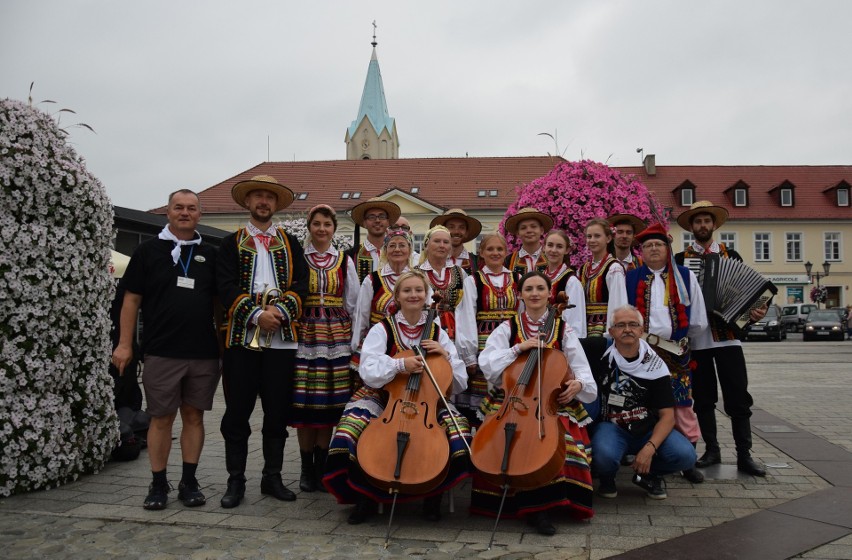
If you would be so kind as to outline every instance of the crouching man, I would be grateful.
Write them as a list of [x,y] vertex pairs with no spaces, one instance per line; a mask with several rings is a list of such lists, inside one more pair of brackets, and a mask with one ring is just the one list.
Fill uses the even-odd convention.
[[615,477],[623,455],[635,455],[633,482],[645,490],[651,499],[663,499],[667,497],[663,475],[690,469],[697,457],[693,446],[682,434],[675,430],[674,398],[671,388],[669,368],[640,336],[643,330],[643,318],[636,308],[626,304],[613,312],[609,330],[613,343],[603,356],[609,363],[606,377],[600,387],[602,411],[598,421],[592,427],[593,467],[600,480],[598,495],[610,499],[617,496]]

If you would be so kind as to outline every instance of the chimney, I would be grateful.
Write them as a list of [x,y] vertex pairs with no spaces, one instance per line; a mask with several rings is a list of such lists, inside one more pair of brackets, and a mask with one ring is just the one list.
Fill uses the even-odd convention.
[[645,171],[648,176],[655,176],[656,174],[655,154],[646,154],[643,160],[643,164]]

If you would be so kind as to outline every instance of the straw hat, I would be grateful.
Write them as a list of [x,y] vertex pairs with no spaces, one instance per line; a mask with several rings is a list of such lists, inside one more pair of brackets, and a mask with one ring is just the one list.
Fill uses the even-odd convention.
[[729,215],[728,211],[722,207],[714,205],[709,201],[704,200],[693,203],[688,210],[680,214],[677,219],[677,223],[685,230],[692,231],[691,224],[692,219],[695,215],[705,213],[710,214],[714,217],[715,227],[718,228],[725,223]]
[[634,215],[623,213],[618,213],[607,218],[608,223],[613,227],[621,223],[627,223],[633,227],[634,234],[637,234],[642,231],[647,227],[645,221]]
[[507,219],[504,225],[506,231],[514,235],[518,234],[518,226],[521,221],[529,219],[535,219],[540,223],[544,231],[547,232],[553,228],[553,221],[551,217],[531,207],[526,207],[521,209],[515,214]]
[[351,211],[351,217],[353,221],[360,226],[364,227],[364,217],[367,211],[371,209],[377,209],[385,211],[388,216],[389,224],[394,225],[401,215],[401,210],[399,206],[394,203],[377,198],[372,198],[355,206]]
[[239,182],[234,185],[231,192],[233,200],[242,207],[246,208],[245,200],[248,194],[255,190],[263,190],[271,192],[276,195],[277,201],[275,213],[291,205],[294,199],[294,193],[287,187],[281,184],[274,178],[268,175],[259,175],[253,177],[249,180]]
[[482,225],[480,221],[468,215],[463,209],[457,208],[451,208],[440,215],[435,217],[430,223],[430,228],[439,225],[445,226],[448,221],[452,219],[460,219],[466,222],[467,226],[467,234],[461,241],[465,243],[474,239],[481,233]]

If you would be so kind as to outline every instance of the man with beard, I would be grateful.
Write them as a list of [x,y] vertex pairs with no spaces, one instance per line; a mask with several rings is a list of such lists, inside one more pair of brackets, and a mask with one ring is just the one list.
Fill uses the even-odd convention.
[[228,309],[223,379],[226,408],[221,424],[221,432],[225,441],[226,465],[229,474],[227,490],[221,500],[222,508],[232,508],[239,505],[245,493],[245,472],[251,428],[249,421],[259,394],[263,410],[262,443],[264,463],[260,492],[280,500],[291,501],[296,499],[295,494],[284,486],[281,477],[284,449],[292,404],[294,365],[297,342],[297,324],[308,289],[308,270],[302,247],[295,237],[272,224],[273,215],[293,203],[293,192],[270,176],[260,175],[233,185],[232,198],[251,213],[247,225],[223,239],[217,264],[217,284],[223,306]]
[[[704,468],[721,462],[721,452],[717,436],[715,409],[718,398],[716,380],[717,376],[723,393],[725,413],[730,417],[737,456],[737,469],[753,476],[766,476],[765,468],[751,458],[752,438],[750,424],[752,398],[748,391],[747,370],[741,344],[736,335],[727,325],[708,310],[710,328],[705,330],[692,340],[692,356],[698,365],[693,375],[694,408],[706,448],[705,452],[697,462],[696,467]],[[676,255],[676,262],[682,266],[685,258],[702,258],[710,254],[718,254],[723,258],[742,259],[738,253],[713,240],[713,234],[728,218],[728,211],[707,201],[698,201],[676,219],[678,224],[684,229],[693,233],[695,240],[686,250]],[[765,315],[767,307],[751,311],[751,321],[759,321]]]
[[638,256],[634,255],[632,250],[634,245],[636,234],[644,230],[646,226],[645,222],[636,216],[629,214],[615,214],[606,219],[613,228],[613,255],[623,266],[626,273],[637,268],[642,265],[642,260]]
[[394,203],[376,198],[372,198],[355,206],[351,211],[351,219],[361,227],[367,229],[367,239],[345,253],[352,258],[358,272],[359,282],[363,282],[364,278],[379,269],[379,253],[384,241],[385,236],[390,224],[395,224],[401,215],[401,209]]
[[434,218],[430,224],[430,228],[441,225],[447,228],[450,233],[451,243],[451,253],[447,260],[447,266],[459,266],[470,276],[479,269],[477,254],[468,252],[464,244],[475,239],[481,231],[482,225],[480,221],[468,215],[463,209],[453,208]]
[[659,500],[667,498],[663,475],[692,468],[696,456],[694,448],[681,433],[673,429],[675,425],[674,401],[668,367],[640,335],[643,330],[643,317],[634,306],[624,305],[614,310],[609,327],[613,343],[604,354],[604,359],[608,364],[607,373],[599,386],[600,399],[602,410],[598,421],[592,425],[593,470],[598,474],[600,480],[598,495],[605,498],[614,498],[618,495],[614,479],[624,454],[635,455],[632,465],[634,471],[633,482],[644,490],[649,498]]

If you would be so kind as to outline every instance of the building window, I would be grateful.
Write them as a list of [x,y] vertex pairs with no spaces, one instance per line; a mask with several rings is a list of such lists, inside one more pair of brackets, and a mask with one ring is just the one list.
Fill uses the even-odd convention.
[[478,254],[483,236],[482,234],[481,234],[476,237],[475,242],[475,246],[474,253]]
[[841,261],[841,234],[838,232],[828,232],[824,234],[824,249],[826,261]]
[[695,239],[693,233],[684,232],[682,235],[682,242],[683,250],[685,250],[692,245]]
[[486,190],[479,190],[477,194],[478,197],[485,197],[486,195]]
[[302,192],[304,193],[299,193],[297,198],[299,199],[297,200],[303,200],[307,199],[308,195],[308,193]]
[[788,233],[786,235],[786,261],[796,261],[800,262],[802,259],[802,233]]
[[839,188],[837,191],[837,206],[850,206],[849,195],[849,189],[843,188]]
[[683,188],[681,191],[681,206],[687,207],[692,205],[694,201],[694,190],[691,188]]
[[492,197],[497,197],[498,195],[498,191],[496,190],[490,190],[489,192],[489,196]]
[[349,199],[350,197],[350,192],[345,192],[341,193],[341,199]]
[[353,192],[351,196],[352,199],[358,199],[361,197],[361,193],[360,191],[358,192]]
[[736,250],[736,232],[724,232],[720,234],[720,242],[723,243],[728,250]]
[[422,246],[424,239],[424,234],[415,234],[414,237],[414,251],[419,253],[422,252]]
[[754,253],[756,262],[767,262],[771,261],[771,246],[770,248],[771,233],[754,233]]
[[785,207],[789,207],[793,206],[793,190],[790,188],[782,188],[780,191],[781,206]]
[[737,188],[734,192],[735,201],[735,206],[743,207],[748,205],[747,194],[747,190],[744,188]]
[[412,186],[410,189],[410,193],[415,194],[417,194],[419,191],[419,187],[415,186]]

